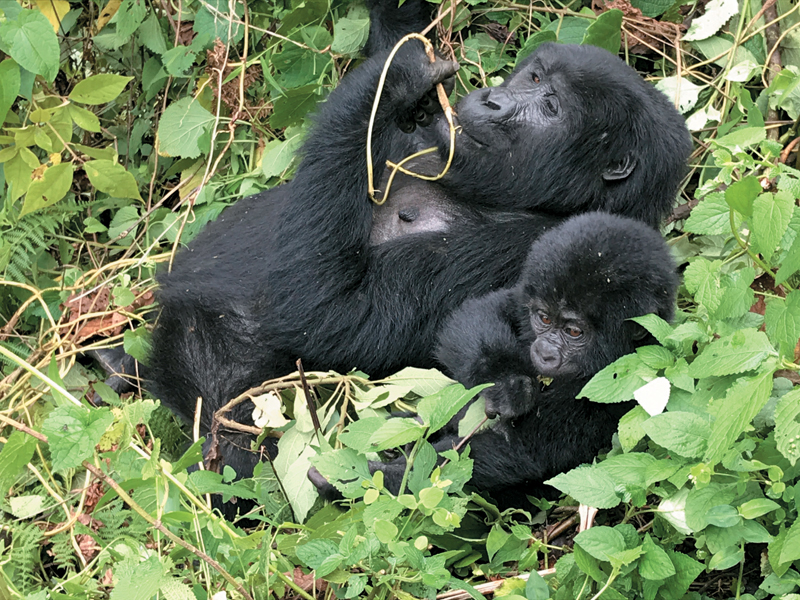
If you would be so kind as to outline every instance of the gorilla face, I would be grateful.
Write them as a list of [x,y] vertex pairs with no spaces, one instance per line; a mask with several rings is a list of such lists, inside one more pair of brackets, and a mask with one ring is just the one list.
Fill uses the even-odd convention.
[[[674,203],[675,183],[683,172],[691,143],[683,119],[666,98],[617,57],[598,47],[551,44],[543,44],[520,64],[499,87],[470,92],[455,108],[460,134],[456,139],[456,154],[452,169],[442,183],[451,194],[488,206],[503,209],[537,209],[564,215],[594,209],[621,214],[641,213],[640,204],[646,200],[652,207],[652,214],[643,219],[655,225]],[[442,156],[446,156],[450,144],[447,122],[440,118],[435,125],[435,134]]]
[[585,359],[588,350],[595,347],[595,333],[587,319],[579,312],[561,309],[555,306],[546,306],[543,302],[534,300],[530,313],[530,324],[535,338],[530,347],[530,353],[532,364],[540,375],[553,378],[568,375],[583,375]]

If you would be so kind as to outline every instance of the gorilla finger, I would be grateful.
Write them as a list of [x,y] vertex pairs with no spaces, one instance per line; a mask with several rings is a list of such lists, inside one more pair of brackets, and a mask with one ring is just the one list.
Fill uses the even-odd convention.
[[430,65],[432,82],[431,83],[432,86],[443,82],[447,79],[453,77],[460,67],[459,63],[455,61],[443,60],[438,60]]

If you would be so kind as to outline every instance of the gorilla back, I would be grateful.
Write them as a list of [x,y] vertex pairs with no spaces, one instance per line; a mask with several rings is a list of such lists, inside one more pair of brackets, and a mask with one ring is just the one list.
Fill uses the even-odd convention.
[[[308,369],[361,370],[378,377],[408,366],[431,367],[436,332],[445,316],[467,298],[501,288],[517,278],[531,242],[567,215],[595,208],[627,215],[654,226],[670,209],[684,168],[690,142],[683,121],[667,100],[616,57],[598,48],[545,45],[532,54],[500,87],[471,93],[456,106],[460,128],[453,167],[443,181],[406,186],[380,210],[367,198],[366,126],[386,54],[370,58],[353,71],[321,106],[303,149],[303,157],[293,182],[237,203],[176,257],[173,272],[160,276],[162,312],[154,331],[154,346],[149,373],[152,391],[184,418],[191,418],[198,397],[202,398],[201,433],[210,431],[212,413],[250,387],[292,370],[298,357]],[[443,118],[412,131],[400,126],[436,84],[453,75],[457,65],[441,60],[431,64],[416,41],[401,49],[388,73],[373,132],[373,154],[378,176],[387,159],[399,160],[415,149],[437,145],[443,157],[448,151]],[[408,220],[414,206],[435,195],[435,205],[418,224],[411,217],[409,229],[393,229],[376,244],[371,231],[399,215]],[[246,435],[221,440],[226,462],[244,475],[254,461],[234,448],[250,446]],[[243,421],[249,411],[243,406],[232,417]]]

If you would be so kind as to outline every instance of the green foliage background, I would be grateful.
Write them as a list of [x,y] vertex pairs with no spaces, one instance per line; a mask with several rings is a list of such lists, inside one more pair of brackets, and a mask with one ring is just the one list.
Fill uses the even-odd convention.
[[[255,389],[256,424],[281,433],[279,458],[246,478],[189,469],[201,460],[200,448],[152,398],[118,398],[84,357],[87,351],[120,344],[132,355],[146,359],[155,270],[235,200],[290,179],[311,111],[358,61],[370,24],[365,6],[346,0],[98,0],[0,0],[0,418],[3,424],[0,455],[0,598],[206,599],[292,597],[429,599],[450,589],[476,599],[490,575],[508,577],[494,595],[540,599],[800,598],[800,399],[797,352],[800,329],[800,173],[796,149],[800,111],[800,4],[787,0],[617,0],[612,4],[549,0],[532,4],[498,0],[465,0],[440,6],[439,49],[461,62],[455,95],[497,83],[543,41],[596,44],[618,54],[677,103],[697,142],[676,208],[663,230],[685,272],[675,324],[648,315],[639,321],[659,340],[601,371],[583,392],[596,402],[620,402],[636,396],[641,404],[623,417],[610,454],[550,480],[565,495],[556,504],[534,499],[539,511],[499,511],[491,501],[463,491],[472,469],[468,454],[451,453],[441,468],[427,439],[475,394],[433,372],[410,369],[377,383],[361,375],[307,374],[315,395],[310,406],[297,374]],[[366,468],[375,451],[409,444],[413,466],[396,498]],[[571,517],[578,502],[601,509],[594,528],[552,541],[544,524]],[[322,506],[303,474],[312,464],[331,479],[344,478],[345,507]],[[256,501],[249,519],[231,523],[210,511],[206,494]],[[422,420],[385,418],[389,410],[416,408]],[[107,403],[100,409],[88,404],[94,394]],[[464,430],[480,419],[477,403]]]

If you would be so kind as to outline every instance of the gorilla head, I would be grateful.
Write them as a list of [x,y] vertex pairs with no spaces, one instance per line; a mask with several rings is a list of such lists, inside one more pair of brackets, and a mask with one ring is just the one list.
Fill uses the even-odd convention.
[[[454,166],[443,184],[452,195],[467,195],[472,202],[507,209],[534,209],[564,215],[596,209],[636,218],[655,226],[670,211],[692,144],[682,117],[665,96],[646,82],[636,72],[617,57],[598,47],[552,44],[544,44],[522,62],[499,87],[472,91],[456,107],[459,129]],[[439,148],[446,155],[450,137],[445,119],[436,122]]]
[[677,280],[674,263],[659,233],[634,221],[600,213],[591,213],[573,218],[539,238],[532,246],[520,281],[515,291],[517,305],[525,314],[520,318],[521,328],[530,341],[530,358],[536,372],[545,377],[586,379],[619,357],[634,351],[643,342],[646,332],[629,318],[654,313],[668,321],[672,318]]

